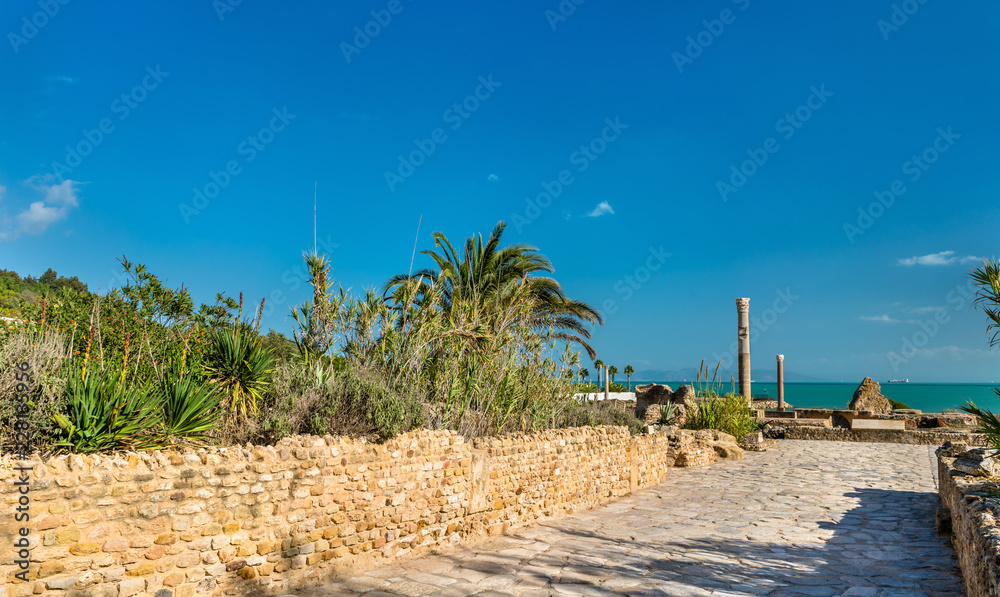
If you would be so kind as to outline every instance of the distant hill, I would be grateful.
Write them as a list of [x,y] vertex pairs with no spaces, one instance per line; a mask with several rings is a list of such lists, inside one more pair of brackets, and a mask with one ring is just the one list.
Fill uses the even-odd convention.
[[[633,381],[695,381],[698,371],[697,366],[674,370],[646,370],[638,371],[632,376]],[[834,380],[806,375],[786,370],[784,374],[784,381],[791,383],[828,383]],[[752,377],[755,382],[776,382],[776,372],[772,370],[767,372],[761,371],[755,371]],[[738,378],[736,372],[720,370],[717,378],[728,384],[731,377]]]

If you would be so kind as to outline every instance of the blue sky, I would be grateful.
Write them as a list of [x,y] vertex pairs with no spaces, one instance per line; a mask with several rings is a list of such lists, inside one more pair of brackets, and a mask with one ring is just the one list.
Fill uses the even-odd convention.
[[124,255],[206,302],[218,291],[269,299],[265,325],[290,333],[289,309],[309,296],[298,275],[302,251],[312,247],[312,194],[318,183],[318,230],[339,282],[360,291],[408,268],[420,218],[418,250],[430,248],[434,230],[457,240],[507,220],[506,241],[531,243],[550,256],[568,293],[604,309],[607,325],[594,331],[594,343],[604,361],[644,369],[674,369],[734,358],[735,297],[751,297],[753,363],[770,371],[779,352],[789,371],[835,380],[906,377],[914,381],[988,381],[1000,378],[1000,353],[988,351],[984,316],[972,310],[965,273],[982,258],[996,256],[1000,82],[996,76],[1000,6],[983,4],[849,2],[817,4],[725,0],[683,7],[651,2],[432,3],[416,0],[275,4],[205,0],[180,6],[11,1],[0,6],[4,44],[0,61],[0,267],[38,276],[49,267],[103,289],[116,285],[117,257]]

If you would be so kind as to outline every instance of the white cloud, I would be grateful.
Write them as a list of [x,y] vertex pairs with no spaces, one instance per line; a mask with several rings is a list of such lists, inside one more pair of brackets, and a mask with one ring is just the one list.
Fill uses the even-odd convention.
[[45,232],[48,227],[64,218],[67,214],[65,209],[61,208],[48,206],[42,201],[38,201],[30,204],[29,209],[17,215],[15,219],[17,223],[19,233],[26,235],[39,235]]
[[79,206],[78,188],[79,182],[66,180],[54,185],[52,176],[37,176],[25,181],[26,185],[34,189],[37,193],[42,195],[42,200],[31,201],[28,208],[11,218],[3,217],[3,228],[0,232],[0,241],[12,240],[24,235],[35,236],[43,234],[52,225],[65,219],[71,210]]
[[910,310],[910,313],[915,314],[923,314],[930,313],[938,311],[945,310],[945,307],[928,306],[928,307],[915,308]]
[[928,266],[937,266],[950,265],[955,263],[959,263],[963,264],[982,260],[983,259],[972,255],[961,257],[956,256],[954,251],[949,250],[937,253],[901,259],[898,260],[899,264],[906,266],[913,266],[917,265]]
[[927,358],[949,358],[955,360],[960,360],[971,357],[992,356],[994,353],[984,349],[973,349],[963,348],[953,345],[948,345],[932,348],[922,348],[917,350],[917,355]]
[[899,323],[899,320],[891,318],[888,314],[885,314],[877,316],[860,316],[859,319],[863,321],[871,322],[886,323]]
[[614,215],[614,210],[607,201],[602,201],[596,206],[594,210],[587,214],[590,217],[599,217],[603,215],[608,214]]
[[77,192],[74,186],[75,182],[70,180],[66,180],[57,185],[35,187],[45,192],[45,202],[48,203],[65,207],[78,207],[78,201]]

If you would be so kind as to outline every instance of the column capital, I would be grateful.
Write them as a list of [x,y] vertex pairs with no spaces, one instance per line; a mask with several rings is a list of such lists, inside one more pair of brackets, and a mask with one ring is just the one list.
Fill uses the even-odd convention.
[[749,304],[750,298],[737,298],[736,303],[739,312],[748,312],[749,308]]
[[775,356],[778,362],[782,362],[784,359],[784,355],[780,354]]

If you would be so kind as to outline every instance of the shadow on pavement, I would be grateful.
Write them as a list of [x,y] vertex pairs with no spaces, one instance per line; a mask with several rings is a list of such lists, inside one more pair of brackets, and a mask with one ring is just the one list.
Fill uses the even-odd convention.
[[365,594],[371,597],[386,595],[629,595],[633,596],[708,595],[834,596],[843,595],[894,597],[963,595],[957,564],[950,548],[934,531],[937,494],[862,488],[845,495],[858,503],[838,520],[817,523],[824,538],[807,536],[792,544],[781,538],[782,524],[772,511],[742,523],[664,524],[657,522],[655,509],[642,508],[649,517],[626,516],[624,523],[605,531],[587,513],[522,529],[505,536],[486,539],[440,553],[392,563],[354,578],[334,577],[320,587],[284,591],[306,597]]

